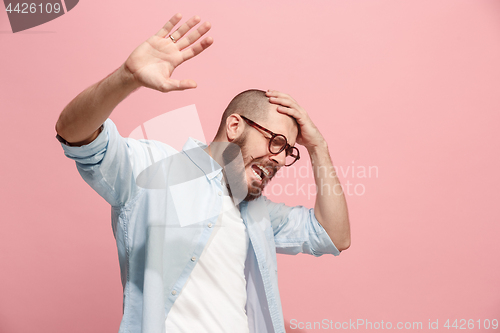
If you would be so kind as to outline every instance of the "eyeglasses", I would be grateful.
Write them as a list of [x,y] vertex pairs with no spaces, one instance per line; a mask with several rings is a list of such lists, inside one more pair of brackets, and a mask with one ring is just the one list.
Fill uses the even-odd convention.
[[285,165],[286,167],[290,166],[300,159],[300,154],[298,149],[289,145],[285,136],[281,134],[277,134],[265,128],[244,116],[240,115],[249,125],[255,128],[265,132],[271,135],[271,138],[269,138],[269,144],[268,148],[270,153],[275,155],[281,153],[284,149],[286,152]]

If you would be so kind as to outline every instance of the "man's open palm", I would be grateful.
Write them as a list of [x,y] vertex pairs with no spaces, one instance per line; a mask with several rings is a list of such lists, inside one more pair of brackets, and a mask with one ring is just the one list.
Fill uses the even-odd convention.
[[[202,42],[196,43],[203,35],[209,31],[211,27],[210,23],[205,22],[196,29],[185,36],[194,26],[200,22],[200,18],[197,16],[192,17],[175,31],[171,32],[174,27],[182,18],[181,14],[176,14],[170,19],[160,31],[136,48],[125,62],[125,68],[134,78],[140,85],[164,92],[175,90],[182,90],[196,87],[196,82],[188,79],[180,80],[171,79],[171,76],[175,68],[185,61],[197,55],[207,48],[213,43],[213,39],[209,36],[200,41]],[[172,36],[173,40],[168,36]]]

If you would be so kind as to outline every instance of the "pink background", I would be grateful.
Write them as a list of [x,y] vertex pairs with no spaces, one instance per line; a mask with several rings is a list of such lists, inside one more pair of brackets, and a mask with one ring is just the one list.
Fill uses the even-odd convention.
[[[12,35],[5,10],[0,10],[0,95],[2,158],[0,246],[0,332],[117,332],[121,318],[122,295],[117,254],[112,233],[109,206],[80,178],[73,161],[67,159],[55,137],[54,125],[61,110],[77,93],[117,69],[135,47],[158,30],[176,11],[188,18],[196,13],[213,24],[214,46],[176,70],[175,77],[196,79],[198,89],[167,94],[141,89],[119,105],[111,117],[124,137],[145,121],[172,110],[195,103],[207,141],[214,137],[223,109],[234,95],[247,88],[276,89],[289,93],[307,110],[328,141],[334,164],[345,172],[339,172],[342,183],[358,184],[358,192],[347,196],[352,228],[352,247],[337,257],[279,256],[279,278],[285,319],[305,323],[327,319],[337,323],[362,319],[374,322],[422,322],[426,332],[429,321],[439,320],[439,331],[447,319],[473,319],[477,328],[467,330],[478,333],[477,320],[500,319],[500,258],[498,192],[500,184],[499,136],[500,124],[500,1],[298,1],[132,1],[81,1],[72,11],[55,20],[27,31]],[[275,200],[312,207],[314,199],[298,191],[295,195],[269,195]],[[379,174],[360,176],[356,171],[375,165]],[[276,179],[276,184],[295,183],[296,177]],[[298,177],[303,184],[313,183],[310,177]],[[309,164],[306,156],[298,167]]]

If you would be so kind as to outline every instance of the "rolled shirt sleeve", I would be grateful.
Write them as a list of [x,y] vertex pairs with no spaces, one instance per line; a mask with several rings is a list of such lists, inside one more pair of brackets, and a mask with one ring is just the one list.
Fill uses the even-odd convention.
[[[132,155],[129,139],[121,137],[114,123],[108,118],[103,125],[103,129],[96,139],[87,145],[79,146],[71,146],[61,143],[65,155],[69,158],[75,160],[78,171],[84,180],[100,195],[112,206],[124,206],[130,199],[136,195],[139,189],[136,184],[134,177]],[[135,141],[135,146],[140,149],[139,144]]]
[[314,210],[301,206],[290,207],[282,203],[275,203],[264,197],[265,202],[269,213],[273,230],[277,253],[288,254],[293,254],[304,253],[316,256],[320,256],[324,254],[332,254],[337,256],[341,253],[335,246],[326,232],[314,215]]

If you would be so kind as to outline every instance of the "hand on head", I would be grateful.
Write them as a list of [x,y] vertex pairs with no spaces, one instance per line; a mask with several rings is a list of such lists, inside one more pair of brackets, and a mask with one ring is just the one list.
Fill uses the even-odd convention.
[[277,105],[277,111],[290,116],[294,118],[299,126],[299,134],[296,141],[299,144],[304,146],[309,149],[319,146],[325,145],[326,143],[324,138],[310,118],[308,114],[290,95],[274,90],[268,90],[265,95],[269,98],[269,102]]

